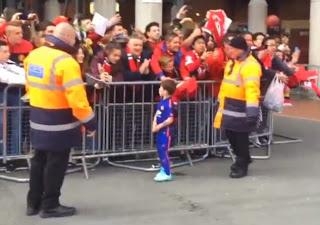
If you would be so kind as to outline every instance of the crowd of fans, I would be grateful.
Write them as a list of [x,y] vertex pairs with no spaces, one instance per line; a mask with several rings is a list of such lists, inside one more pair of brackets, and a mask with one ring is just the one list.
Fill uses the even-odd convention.
[[[164,26],[162,32],[158,21],[151,22],[145,27],[145,31],[137,29],[128,30],[121,24],[121,17],[118,13],[109,19],[109,24],[103,37],[96,33],[90,16],[77,15],[73,18],[68,18],[62,15],[58,16],[52,21],[40,21],[36,13],[31,13],[27,15],[10,8],[5,9],[0,20],[0,67],[1,97],[6,84],[21,84],[25,82],[23,67],[23,61],[30,51],[41,46],[50,44],[50,39],[54,38],[52,34],[57,24],[67,22],[73,25],[77,33],[76,48],[69,48],[68,53],[74,56],[80,65],[84,81],[94,78],[93,87],[99,89],[103,88],[106,83],[122,81],[143,81],[162,80],[169,78],[181,81],[173,97],[176,102],[187,95],[192,95],[196,92],[197,80],[216,80],[212,94],[213,98],[218,96],[220,83],[223,78],[224,67],[227,60],[223,43],[230,40],[236,36],[242,36],[246,41],[253,56],[260,62],[263,73],[261,89],[263,95],[276,73],[283,82],[288,83],[288,76],[292,76],[297,70],[296,66],[300,53],[299,48],[291,49],[289,43],[289,36],[285,33],[274,36],[262,33],[239,32],[217,35],[213,32],[207,32],[207,27],[203,29],[204,23],[198,24],[188,17],[188,6],[183,6],[169,26]],[[17,104],[16,100],[8,104]],[[17,95],[14,92],[8,94]],[[286,93],[289,98],[287,87]]]
[[[128,31],[121,23],[121,16],[118,14],[112,17],[104,36],[98,35],[95,31],[90,17],[76,15],[73,19],[58,15],[53,21],[39,21],[38,16],[33,13],[26,15],[9,8],[4,10],[0,23],[0,39],[9,46],[10,54],[9,60],[22,67],[24,58],[33,49],[46,44],[46,38],[49,39],[56,25],[62,22],[68,22],[72,23],[77,32],[77,50],[69,49],[81,66],[84,80],[86,78],[85,74],[88,73],[105,82],[126,81],[141,81],[163,79],[167,77],[179,80],[187,80],[191,78],[198,80],[221,80],[223,75],[224,54],[220,51],[222,47],[215,39],[214,35],[209,35],[201,29],[201,25],[193,22],[191,18],[187,18],[188,8],[183,6],[170,26],[164,28],[162,37],[159,23],[153,21],[147,25],[144,32],[138,29]],[[233,33],[225,36],[229,39],[237,35],[242,35],[253,52],[266,69],[273,69],[278,72],[282,72],[287,75],[292,75],[295,65],[298,61],[300,50],[296,48],[293,52],[289,46],[289,35],[284,33],[279,36],[271,36],[261,33],[242,32],[244,33]],[[214,95],[218,94],[218,88],[216,88]]]

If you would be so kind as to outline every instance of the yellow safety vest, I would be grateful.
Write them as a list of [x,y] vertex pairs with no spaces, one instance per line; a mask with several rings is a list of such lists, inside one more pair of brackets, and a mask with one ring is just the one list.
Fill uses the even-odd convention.
[[229,60],[225,68],[224,74],[224,78],[221,85],[218,97],[219,106],[215,117],[214,124],[214,128],[223,128],[241,132],[241,131],[245,132],[249,131],[249,127],[247,126],[246,119],[249,116],[258,116],[259,109],[260,87],[260,78],[262,74],[260,65],[252,55],[250,55],[243,61],[234,61]]
[[[60,50],[45,46],[43,46],[31,52],[25,60],[24,65],[26,73],[26,87],[30,100],[31,111],[30,120],[30,124],[33,139],[33,145],[38,145],[38,148],[48,148],[55,145],[55,141],[60,142],[65,140],[70,145],[59,145],[70,147],[79,142],[80,128],[81,124],[87,125],[93,129],[94,114],[88,102],[84,84],[81,77],[80,66],[72,56]],[[47,139],[47,145],[43,142]],[[45,140],[37,140],[41,138]]]

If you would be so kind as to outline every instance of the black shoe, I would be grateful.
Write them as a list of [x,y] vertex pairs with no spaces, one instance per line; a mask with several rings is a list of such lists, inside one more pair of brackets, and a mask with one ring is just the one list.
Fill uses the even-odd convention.
[[39,208],[35,208],[30,206],[27,206],[26,213],[27,216],[33,216],[38,214],[39,212]]
[[49,209],[41,210],[39,214],[41,218],[45,218],[60,217],[65,217],[72,216],[76,214],[76,208],[72,207],[70,207],[59,205],[58,207],[51,209]]
[[241,178],[247,176],[247,173],[248,169],[246,168],[238,168],[240,167],[237,168],[233,170],[232,169],[229,176],[231,177],[229,178]]
[[[240,163],[236,161],[236,162],[233,163],[230,167],[231,171],[237,170],[235,169],[239,166],[237,165],[241,166],[241,161]],[[253,162],[251,158],[245,163],[243,164],[246,165],[248,168],[248,165],[252,163]]]

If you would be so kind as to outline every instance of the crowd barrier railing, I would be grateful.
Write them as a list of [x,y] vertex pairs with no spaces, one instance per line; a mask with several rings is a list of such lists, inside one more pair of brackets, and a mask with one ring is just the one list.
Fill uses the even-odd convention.
[[[103,161],[113,166],[146,171],[154,171],[159,169],[156,156],[155,137],[151,130],[153,118],[159,98],[158,91],[160,83],[156,81],[146,81],[142,82],[115,82],[107,84],[101,91],[87,85],[90,102],[95,112],[98,123],[96,134],[93,138],[83,134],[82,144],[73,149],[70,161],[78,166],[68,172],[83,170],[86,178],[89,178],[89,169],[96,166]],[[225,156],[230,156],[235,159],[229,144],[222,130],[213,129],[212,125],[217,103],[212,96],[215,81],[199,81],[197,93],[193,96],[181,99],[176,108],[176,121],[173,127],[173,141],[170,151],[173,161],[172,167],[195,163],[206,159],[210,154],[219,155],[222,148]],[[10,161],[25,161],[24,166],[18,169],[29,169],[29,161],[32,155],[32,147],[30,143],[29,113],[30,109],[28,103],[22,100],[24,95],[24,87],[17,85],[9,85],[3,90],[0,108],[2,126],[0,139],[1,143],[0,158],[4,166],[0,168],[0,172],[5,172],[9,170],[5,165]],[[252,147],[266,147],[264,154],[253,155],[257,159],[267,159],[271,157],[271,145],[273,141],[273,114],[265,110],[263,124],[250,136]],[[19,178],[7,175],[0,175],[0,179],[22,182],[27,182],[28,178]],[[155,162],[154,164],[145,166],[129,165],[141,161]],[[254,141],[262,137],[267,138],[263,144]],[[186,158],[187,160],[176,160],[176,158]],[[128,159],[131,155],[134,159]]]
[[[155,135],[151,132],[151,127],[157,104],[159,100],[158,91],[160,82],[151,81],[147,82],[122,82],[112,83],[102,90],[98,91],[95,90],[92,95],[95,100],[92,106],[95,108],[99,123],[97,134],[93,140],[86,137],[81,149],[74,151],[74,159],[82,159],[101,157],[109,164],[116,166],[147,171],[153,171],[158,169],[158,166],[147,167],[135,166],[129,165],[123,162],[119,163],[110,158],[115,156],[150,155],[156,152],[155,143]],[[211,127],[212,122],[208,113],[212,112],[213,102],[211,95],[214,82],[207,81],[203,81],[198,83],[198,90],[195,96],[180,101],[176,108],[177,114],[176,121],[173,127],[174,132],[172,144],[169,152],[184,152],[188,160],[185,162],[174,163],[172,167],[187,164],[191,165],[195,162],[203,160],[209,156],[209,143]],[[205,150],[205,153],[199,158],[193,160],[189,151]]]

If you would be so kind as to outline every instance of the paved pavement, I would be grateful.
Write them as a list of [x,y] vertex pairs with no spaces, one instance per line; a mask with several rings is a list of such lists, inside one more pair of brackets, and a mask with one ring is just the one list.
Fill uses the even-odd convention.
[[311,99],[299,98],[296,98],[292,99],[292,106],[290,107],[285,107],[283,112],[279,115],[284,115],[289,117],[298,118],[308,118],[308,119],[320,121],[320,100],[318,97],[317,100]]
[[69,218],[42,220],[38,216],[30,217],[24,216],[25,204],[25,197],[27,189],[27,184],[18,184],[0,181],[0,225],[51,225],[55,224],[74,225],[169,225],[193,225],[197,224],[228,225],[320,225],[319,207],[320,203],[320,181],[319,177],[320,165],[320,148],[318,142],[320,135],[320,123],[312,121],[280,117],[275,120],[275,127],[277,132],[302,137],[305,141],[299,144],[279,145],[274,146],[272,160],[256,161],[251,165],[250,174],[247,178],[236,180],[227,178],[230,160],[224,159],[210,159],[198,164],[194,168],[182,167],[175,170],[179,174],[173,182],[161,184],[155,184],[152,180],[153,174],[109,167],[99,168],[91,173],[91,179],[86,181],[80,173],[67,176],[63,191],[63,202],[77,206],[79,211],[79,215]]

